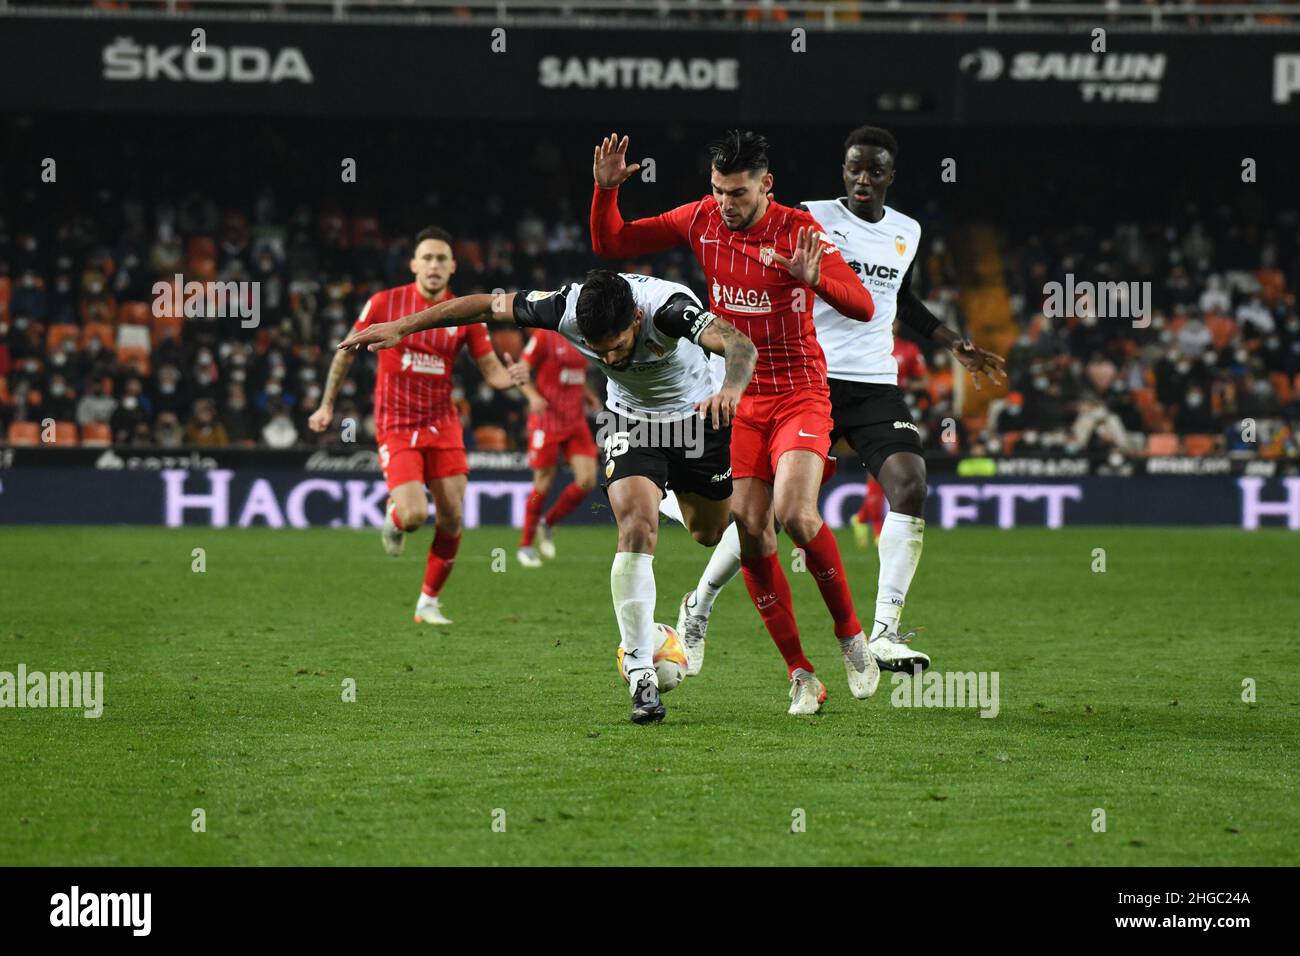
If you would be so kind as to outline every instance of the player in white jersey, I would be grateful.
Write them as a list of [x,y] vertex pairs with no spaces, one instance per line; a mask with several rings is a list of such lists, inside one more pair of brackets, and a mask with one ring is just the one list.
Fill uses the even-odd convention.
[[[875,620],[868,646],[882,669],[906,671],[930,665],[928,656],[907,646],[911,635],[898,634],[902,609],[922,551],[927,483],[918,430],[897,380],[897,364],[892,354],[894,319],[950,351],[971,372],[977,388],[979,373],[995,382],[1003,373],[1004,359],[982,349],[943,325],[911,289],[912,264],[920,245],[921,227],[915,220],[884,204],[887,190],[894,180],[898,143],[887,130],[866,126],[854,130],[846,140],[842,173],[846,197],[804,203],[872,295],[877,310],[870,323],[849,320],[819,298],[813,303],[816,334],[826,356],[833,417],[832,444],[844,436],[881,485],[891,507],[878,542],[880,562]],[[702,611],[693,606],[705,584],[700,587],[683,598],[678,625],[689,655],[693,642],[701,645],[714,593]]]
[[[632,697],[633,723],[660,721],[665,714],[654,669],[656,588],[652,565],[658,530],[657,506],[669,488],[675,491],[683,521],[697,541],[712,548],[728,528],[731,495],[730,434],[732,417],[753,372],[757,351],[750,339],[725,320],[705,310],[686,286],[646,276],[595,270],[583,281],[557,290],[471,295],[453,299],[393,322],[376,324],[348,336],[339,347],[391,348],[413,331],[495,321],[556,331],[601,368],[609,381],[606,404],[610,418],[603,424],[604,484],[618,527],[618,545],[611,573],[611,590]],[[720,387],[713,388],[705,352],[724,356],[725,372]],[[520,385],[527,381],[527,367],[511,365],[511,374]]]

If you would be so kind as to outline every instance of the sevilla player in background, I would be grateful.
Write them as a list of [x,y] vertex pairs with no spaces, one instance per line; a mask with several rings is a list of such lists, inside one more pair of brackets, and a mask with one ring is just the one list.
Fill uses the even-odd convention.
[[594,252],[605,257],[628,257],[688,244],[703,268],[709,287],[709,308],[748,336],[758,348],[757,366],[734,419],[731,452],[739,562],[752,600],[786,662],[791,681],[791,714],[815,714],[827,692],[803,650],[793,612],[790,588],[778,558],[774,518],[802,550],[832,617],[852,694],[861,700],[875,693],[880,674],[854,610],[837,543],[818,512],[817,500],[833,429],[824,355],[814,335],[813,298],[821,297],[846,317],[866,323],[873,315],[872,298],[809,211],[779,205],[771,196],[774,179],[768,167],[766,140],[753,132],[732,131],[711,146],[711,194],[653,217],[625,222],[617,207],[618,188],[640,168],[626,163],[628,137],[609,136],[594,150],[591,228]]
[[[586,419],[588,409],[599,411],[600,400],[587,386],[587,359],[557,332],[535,328],[522,357],[531,370],[532,383],[520,387],[529,401],[529,464],[533,471],[533,492],[529,495],[517,557],[522,567],[540,568],[542,558],[553,558],[556,552],[550,529],[575,509],[595,485],[597,449]],[[561,452],[575,476],[544,516],[541,511],[554,481]]]
[[[415,611],[416,623],[450,624],[440,605],[440,593],[453,567],[460,540],[468,464],[459,415],[451,400],[453,366],[460,349],[467,345],[489,385],[505,391],[516,384],[496,356],[486,330],[481,325],[452,329],[428,330],[409,337],[400,348],[380,353],[374,395],[376,434],[381,466],[390,492],[381,539],[386,551],[395,558],[403,552],[405,535],[421,528],[428,518],[427,486],[435,504],[435,534],[428,554],[422,590]],[[432,226],[417,234],[410,266],[415,282],[376,293],[368,300],[354,326],[354,331],[404,316],[453,297],[448,283],[455,270],[451,235]],[[334,401],[357,353],[338,350],[333,358],[319,409],[309,418],[309,426],[319,433],[329,428],[334,418]]]

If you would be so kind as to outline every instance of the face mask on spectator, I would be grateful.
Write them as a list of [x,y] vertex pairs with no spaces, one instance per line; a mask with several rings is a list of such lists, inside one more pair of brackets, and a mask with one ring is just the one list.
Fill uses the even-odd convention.
[[1186,399],[1188,406],[1192,408],[1198,408],[1203,402],[1203,396],[1198,392],[1189,392]]
[[1178,372],[1181,374],[1187,374],[1190,370],[1192,364],[1188,361],[1184,360],[1178,362],[1176,367]]
[[51,364],[57,367],[61,367],[67,364],[67,354],[61,351],[53,354],[50,358]]
[[66,386],[61,382],[55,382],[50,385],[50,393],[54,396],[62,396],[66,391]]
[[28,326],[28,319],[25,317],[20,317],[14,320],[14,326],[17,331],[25,331]]
[[168,395],[174,394],[176,390],[175,384],[169,380],[160,381],[159,387],[159,391],[161,394]]
[[1249,358],[1249,353],[1244,349],[1237,349],[1235,353],[1234,352],[1236,361],[1243,364],[1247,362]]
[[316,378],[316,369],[309,367],[304,367],[300,373],[300,378],[305,382],[313,382]]
[[1045,376],[1039,376],[1034,379],[1034,387],[1042,392],[1047,389],[1051,381]]
[[138,406],[138,400],[135,396],[130,395],[123,397],[122,404],[123,408],[129,411],[134,411]]
[[229,377],[230,381],[242,384],[246,379],[246,372],[241,368],[238,367],[231,370]]

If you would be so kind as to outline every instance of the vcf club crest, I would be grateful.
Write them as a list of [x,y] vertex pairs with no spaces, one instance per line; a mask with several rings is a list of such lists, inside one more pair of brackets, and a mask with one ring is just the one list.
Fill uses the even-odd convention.
[[897,254],[901,256],[905,255],[907,247],[907,243],[905,237],[901,235],[895,235],[894,242]]

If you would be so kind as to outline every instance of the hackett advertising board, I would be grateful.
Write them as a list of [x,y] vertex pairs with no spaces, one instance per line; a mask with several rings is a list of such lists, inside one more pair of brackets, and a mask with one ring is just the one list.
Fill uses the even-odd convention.
[[[429,116],[428,99],[412,92],[437,86],[457,92],[437,99],[438,117],[527,122],[576,117],[665,122],[715,117],[730,122],[839,123],[868,112],[898,125],[1039,125],[1274,126],[1294,130],[1300,122],[1300,32],[1166,34],[1110,30],[1106,52],[1094,52],[1089,33],[894,33],[811,30],[800,43],[785,30],[575,30],[410,24],[204,21],[201,17],[85,19],[0,15],[0,109],[8,111],[123,111],[326,116]],[[204,47],[196,49],[190,32],[197,25],[205,29]]]

